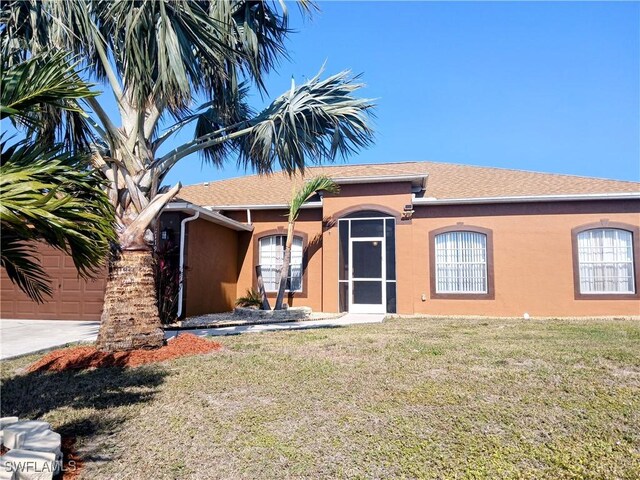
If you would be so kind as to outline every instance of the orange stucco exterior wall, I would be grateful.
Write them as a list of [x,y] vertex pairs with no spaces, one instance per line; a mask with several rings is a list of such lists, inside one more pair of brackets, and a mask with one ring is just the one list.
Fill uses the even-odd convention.
[[[286,301],[291,306],[309,306],[315,311],[323,311],[323,292],[321,286],[323,285],[322,250],[322,218],[320,209],[303,209],[295,225],[295,234],[304,237],[304,260],[306,264],[303,281],[303,291],[288,295]],[[286,235],[287,227],[286,210],[255,210],[250,213],[254,229],[253,234],[245,234],[241,242],[241,252],[239,256],[239,271],[237,289],[237,296],[243,296],[248,288],[256,288],[257,284],[255,268],[259,261],[257,244],[260,238],[265,235]],[[228,215],[239,221],[246,222],[246,213],[241,212]],[[272,307],[276,297],[276,293],[268,293],[268,297]]]
[[[526,312],[533,316],[606,316],[611,315],[640,316],[640,301],[636,299],[577,299],[574,290],[572,239],[571,229],[582,225],[606,221],[640,226],[640,201],[606,201],[443,206],[416,206],[412,219],[401,219],[403,208],[411,203],[410,183],[390,184],[345,185],[337,196],[325,196],[323,209],[305,209],[296,224],[296,232],[316,241],[313,253],[308,260],[304,292],[289,298],[289,305],[306,305],[317,311],[338,312],[338,229],[335,220],[358,209],[379,210],[396,217],[397,312],[403,314],[521,316]],[[429,231],[459,224],[489,229],[493,232],[494,288],[494,299],[433,299],[430,289]],[[240,242],[237,295],[243,295],[246,289],[256,285],[254,268],[258,261],[255,243],[261,235],[286,232],[285,211],[256,210],[251,212],[255,232]],[[240,221],[246,221],[246,212],[236,212],[229,215]],[[635,248],[640,248],[640,239],[635,239]]]
[[[392,183],[349,185],[344,185],[338,195],[324,197],[323,217],[328,221],[323,236],[324,281],[323,286],[325,311],[334,312],[339,311],[338,284],[338,228],[337,223],[332,223],[342,217],[360,209],[365,210],[380,210],[388,214],[400,216],[405,205],[411,204],[411,184],[407,183]],[[409,244],[411,237],[411,232],[400,221],[396,221],[396,230],[397,309],[399,313],[412,313],[411,294],[402,286],[406,283],[405,272],[411,271],[412,258],[406,251],[405,245]]]
[[187,224],[187,228],[185,260],[185,312],[187,316],[216,312],[231,311],[234,307],[236,298],[238,271],[237,267],[238,249],[238,232],[204,220],[196,220]]
[[[305,246],[305,267],[302,291],[288,296],[287,303],[292,306],[309,306],[315,311],[335,312],[339,310],[338,285],[338,219],[359,210],[377,210],[396,218],[397,314],[508,316],[522,316],[525,312],[533,316],[640,316],[639,298],[579,298],[575,295],[572,229],[589,224],[620,223],[640,228],[640,200],[626,200],[442,206],[416,206],[411,218],[402,218],[403,209],[412,203],[411,185],[407,182],[354,185],[343,185],[340,194],[324,196],[323,208],[303,209],[296,223],[295,234],[303,237]],[[253,232],[240,232],[200,219],[187,224],[184,310],[187,316],[232,310],[237,298],[256,285],[255,267],[258,262],[258,239],[265,235],[286,234],[286,210],[251,210]],[[492,299],[434,298],[431,292],[430,231],[457,225],[478,227],[492,231],[494,294]],[[98,319],[102,306],[105,277],[90,282],[79,279],[70,259],[62,253],[43,247],[40,252],[42,261],[53,280],[53,298],[42,306],[31,302],[2,274],[0,289],[0,314],[1,318]],[[241,222],[248,222],[246,211],[227,212],[227,216]],[[178,236],[180,215],[165,224]],[[640,238],[634,238],[634,249],[640,249]],[[269,298],[273,306],[276,293],[270,293]],[[634,265],[637,278],[640,265]],[[636,292],[640,287],[640,282],[636,281]]]
[[[619,222],[636,226],[640,225],[640,202],[596,202],[435,207],[418,207],[412,221],[412,240],[409,248],[414,256],[411,273],[405,272],[405,281],[411,290],[413,312],[444,315],[522,316],[525,312],[533,316],[563,316],[640,315],[640,301],[636,299],[576,299],[574,289],[572,237],[571,230],[576,227],[602,221]],[[428,235],[429,231],[459,223],[491,229],[493,233],[495,300],[430,299]],[[423,292],[428,299],[424,302],[420,299]],[[636,239],[636,248],[640,247]]]

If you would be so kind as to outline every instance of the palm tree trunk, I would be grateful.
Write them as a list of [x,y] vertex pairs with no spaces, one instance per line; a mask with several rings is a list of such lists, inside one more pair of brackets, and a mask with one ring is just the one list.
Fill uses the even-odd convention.
[[106,287],[105,299],[97,345],[97,349],[109,352],[142,348],[157,348],[163,345],[164,335],[162,330],[157,306],[154,279],[152,250],[148,249],[142,250],[123,250],[111,265]]
[[[97,345],[98,349],[109,352],[144,348],[153,349],[163,345],[164,336],[159,315],[155,282],[153,250],[145,238],[146,234],[151,233],[150,225],[164,207],[182,187],[179,183],[166,192],[157,195],[141,209],[136,209],[133,203],[123,208],[119,216],[125,226],[118,232],[118,243],[121,249],[117,258],[111,260]],[[128,190],[132,197],[143,198],[144,192],[133,184]]]
[[283,307],[283,302],[288,278],[290,263],[294,229],[294,221],[289,221],[282,268],[280,274],[279,288],[275,305],[273,310],[281,310]]
[[262,274],[262,270],[261,265],[257,265],[255,268],[257,280],[258,288],[261,298],[261,310],[270,310],[270,306],[267,295],[265,290],[264,285]]

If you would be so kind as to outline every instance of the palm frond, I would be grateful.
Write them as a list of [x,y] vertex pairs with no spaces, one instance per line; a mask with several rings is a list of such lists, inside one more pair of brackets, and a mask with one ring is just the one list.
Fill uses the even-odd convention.
[[38,55],[52,51],[63,51],[73,57],[82,59],[84,67],[88,68],[95,78],[101,81],[106,81],[108,76],[107,67],[100,53],[106,53],[112,27],[108,20],[108,12],[111,2],[102,0],[51,1],[31,0],[7,0],[2,2],[0,21],[4,28],[0,37],[2,50],[12,65],[23,62],[33,55]]
[[4,268],[10,280],[14,283],[33,300],[40,303],[44,301],[45,296],[50,296],[52,290],[49,282],[49,278],[40,263],[36,259],[37,251],[36,244],[25,242],[9,228],[3,225],[2,232],[2,243],[0,251],[0,266]]
[[238,163],[245,168],[250,167],[259,172],[270,172],[276,164],[288,172],[303,171],[306,165],[320,163],[324,161],[334,161],[338,156],[343,158],[372,144],[373,134],[369,121],[374,104],[371,100],[355,98],[352,93],[364,86],[355,81],[358,77],[353,78],[347,70],[322,80],[317,76],[301,86],[281,95],[253,121],[251,129],[248,134],[238,138],[240,154]]
[[3,230],[8,229],[21,241],[42,241],[71,255],[80,275],[89,276],[98,271],[105,261],[110,242],[115,240],[113,209],[102,189],[103,181],[97,173],[87,169],[87,158],[62,152],[60,146],[50,146],[23,141],[10,147],[2,146],[2,164],[0,168],[0,220]]
[[[246,101],[249,90],[248,84],[244,83],[236,88],[230,87],[225,91],[221,91],[215,101],[209,102],[200,107],[201,112],[198,116],[195,131],[195,137],[205,137],[215,132],[220,132],[229,127],[234,125],[246,123],[255,113]],[[237,146],[233,141],[227,141],[208,146],[201,151],[205,161],[218,166],[222,165]]]
[[[98,172],[89,170],[88,156],[71,153],[75,149],[88,145],[85,115],[76,100],[95,96],[88,85],[82,81],[65,53],[45,54],[32,57],[20,63],[13,63],[3,49],[1,63],[3,68],[0,88],[0,116],[27,128],[27,137],[11,146],[0,136],[0,224],[2,228],[2,245],[1,262],[11,280],[33,299],[40,302],[51,292],[46,273],[37,259],[37,251],[34,242],[42,241],[71,255],[79,274],[85,277],[96,273],[105,262],[110,242],[115,240],[113,208],[103,190],[103,182]],[[67,146],[56,142],[56,132],[65,124]]]
[[[259,1],[243,0],[238,0],[230,3],[231,36],[232,46],[237,53],[235,59],[242,72],[248,73],[262,92],[266,92],[263,76],[271,71],[278,63],[280,59],[288,57],[285,48],[285,40],[290,31],[288,27],[288,14],[285,2],[280,2],[282,13],[278,12],[271,2],[264,0]],[[228,2],[212,2],[213,12],[220,9],[220,5]],[[303,2],[300,7],[304,10],[309,10],[310,2]]]
[[154,102],[167,105],[174,115],[184,114],[195,93],[201,93],[215,100],[221,84],[238,78],[245,73],[262,87],[262,77],[284,52],[284,36],[286,32],[286,21],[268,2],[236,0],[228,1],[178,1],[160,0],[142,2],[123,1],[113,2],[106,11],[94,9],[95,20],[107,31],[108,39],[126,94],[137,108],[145,108]]
[[[265,0],[201,0],[197,1],[175,0],[131,1],[87,0],[42,2],[34,0],[2,1],[2,19],[6,33],[1,43],[4,49],[12,51],[12,58],[26,59],[25,50],[35,53],[47,50],[52,46],[83,58],[95,77],[103,82],[108,79],[115,90],[121,84],[129,100],[139,109],[154,103],[165,104],[175,113],[183,112],[195,92],[205,94],[213,101],[219,83],[244,76],[266,91],[263,78],[286,55],[285,40],[289,32],[286,5],[282,1],[278,4]],[[313,3],[305,1],[300,6],[305,11],[313,10]]]
[[355,98],[352,93],[364,85],[356,83],[349,73],[345,71],[321,81],[318,75],[301,86],[278,97],[269,107],[253,118],[218,130],[211,129],[189,142],[178,147],[155,161],[154,166],[163,176],[181,159],[193,153],[218,149],[213,159],[215,163],[223,160],[222,154],[234,150],[238,152],[238,165],[243,168],[251,168],[260,173],[269,173],[278,165],[287,173],[304,172],[305,165],[331,161],[346,156],[370,145],[373,140],[373,132],[369,122],[374,105],[371,100]]
[[28,124],[32,124],[33,120],[31,114],[39,110],[42,104],[50,105],[65,110],[79,112],[83,111],[77,103],[71,100],[96,96],[98,92],[91,92],[91,87],[80,79],[76,71],[77,64],[70,64],[64,51],[49,55],[41,55],[32,57],[22,63],[10,66],[2,71],[0,98],[0,120],[9,117],[23,121]]
[[3,70],[0,86],[0,119],[10,118],[13,123],[23,126],[27,129],[27,136],[37,136],[40,141],[55,143],[58,136],[69,149],[86,149],[91,141],[90,127],[86,120],[87,116],[77,100],[96,96],[98,92],[93,92],[90,85],[81,80],[76,70],[77,64],[69,63],[67,55],[62,51],[52,54],[45,54],[32,57],[22,63],[11,65],[6,56],[2,55]]
[[334,180],[327,176],[318,176],[312,178],[304,183],[298,190],[296,190],[289,206],[289,221],[295,221],[299,215],[301,208],[316,192],[323,191],[330,193],[338,193],[340,188],[338,184],[336,184]]

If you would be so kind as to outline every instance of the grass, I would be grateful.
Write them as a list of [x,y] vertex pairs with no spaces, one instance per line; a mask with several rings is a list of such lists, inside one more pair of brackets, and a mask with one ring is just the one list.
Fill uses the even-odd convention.
[[84,478],[522,478],[529,479],[594,478],[640,478],[640,323],[621,320],[556,320],[548,321],[443,319],[392,319],[383,324],[334,329],[273,333],[222,338],[223,352],[126,370],[115,369],[26,375],[23,368],[38,357],[2,362],[2,415],[16,414],[50,421],[61,433],[77,436],[81,454],[87,461]]

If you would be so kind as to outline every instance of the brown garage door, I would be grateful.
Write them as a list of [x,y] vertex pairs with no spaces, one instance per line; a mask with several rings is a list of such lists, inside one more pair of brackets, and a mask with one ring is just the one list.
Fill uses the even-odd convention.
[[99,320],[102,310],[106,278],[106,273],[99,279],[86,281],[79,278],[71,258],[67,255],[43,244],[39,249],[39,256],[44,267],[51,279],[53,294],[45,303],[39,304],[32,301],[9,280],[4,270],[0,268],[0,318],[9,319],[39,319],[62,320]]

